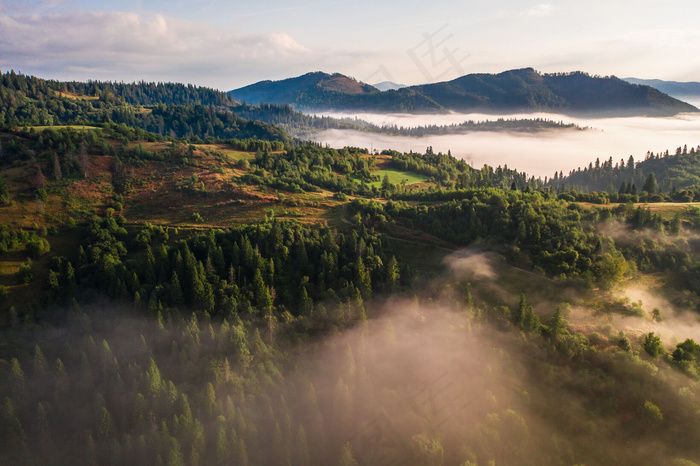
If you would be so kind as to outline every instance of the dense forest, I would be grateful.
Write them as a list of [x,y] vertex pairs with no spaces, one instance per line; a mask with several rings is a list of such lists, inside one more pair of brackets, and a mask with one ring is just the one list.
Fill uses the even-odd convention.
[[[171,84],[57,83],[5,73],[0,88],[0,388],[0,464],[178,465],[241,464],[424,464],[429,465],[654,464],[689,466],[700,463],[700,247],[700,210],[696,205],[693,161],[700,149],[682,147],[674,154],[648,155],[645,161],[606,162],[543,181],[508,166],[473,168],[449,154],[387,151],[372,154],[359,146],[335,149],[289,137],[281,125],[314,126],[286,107],[238,106],[210,90]],[[278,114],[280,121],[258,121],[262,114]]]
[[[283,141],[288,137],[283,130],[262,122],[243,119],[226,110],[217,108],[218,105],[232,103],[224,94],[210,89],[172,84],[160,85],[145,83],[131,85],[108,83],[63,83],[38,79],[10,72],[3,74],[0,83],[0,127],[12,127],[26,125],[50,126],[55,125],[91,125],[103,123],[123,124],[161,135],[176,138],[188,138],[243,139],[252,138]],[[64,95],[69,89],[86,93]],[[153,105],[146,109],[134,105]]]

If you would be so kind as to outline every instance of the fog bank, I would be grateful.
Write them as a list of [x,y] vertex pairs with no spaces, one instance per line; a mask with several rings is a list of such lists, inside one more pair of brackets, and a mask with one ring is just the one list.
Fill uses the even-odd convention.
[[557,130],[535,133],[475,132],[458,135],[437,135],[421,137],[395,136],[346,130],[328,130],[317,133],[313,140],[337,148],[345,146],[367,147],[368,149],[424,152],[427,146],[432,146],[435,152],[446,152],[450,150],[453,156],[465,160],[476,169],[486,164],[493,166],[506,165],[539,177],[552,176],[555,171],[563,171],[566,175],[570,170],[586,166],[597,159],[606,160],[611,156],[615,163],[632,155],[638,160],[642,160],[647,151],[661,152],[666,150],[674,151],[676,147],[684,145],[693,146],[700,144],[700,114],[687,114],[666,118],[628,117],[620,118],[586,118],[544,113],[501,115],[470,114],[424,115],[359,113],[355,114],[327,113],[327,117],[356,117],[378,125],[393,125],[408,127],[457,124],[469,120],[479,121],[503,118],[510,119],[541,118],[593,128],[585,131],[567,130]]

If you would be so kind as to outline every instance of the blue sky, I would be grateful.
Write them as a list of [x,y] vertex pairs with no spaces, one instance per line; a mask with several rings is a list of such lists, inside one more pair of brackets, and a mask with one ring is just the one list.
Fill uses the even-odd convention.
[[697,26],[700,4],[697,0],[589,0],[393,1],[343,0],[322,2],[313,0],[262,0],[255,2],[208,0],[195,1],[142,1],[0,0],[0,70],[13,69],[46,78],[77,79],[172,81],[192,83],[227,90],[264,79],[280,79],[313,71],[340,72],[370,83],[387,80],[408,84],[440,81],[475,72],[495,72],[529,66],[547,72],[582,70],[594,74],[700,82],[700,30]]

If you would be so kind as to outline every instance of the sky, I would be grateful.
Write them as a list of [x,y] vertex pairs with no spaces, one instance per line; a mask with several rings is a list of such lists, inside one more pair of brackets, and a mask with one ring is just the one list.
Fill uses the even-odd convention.
[[697,26],[700,4],[697,0],[489,0],[456,1],[376,0],[283,0],[234,1],[214,0],[184,1],[10,0],[0,0],[0,68],[58,80],[175,81],[229,90],[266,79],[282,79],[314,71],[339,72],[371,84],[387,80],[409,85],[450,80],[464,74],[482,72],[495,73],[515,68],[532,67],[543,72],[585,71],[592,74],[685,81],[700,81],[700,30]]

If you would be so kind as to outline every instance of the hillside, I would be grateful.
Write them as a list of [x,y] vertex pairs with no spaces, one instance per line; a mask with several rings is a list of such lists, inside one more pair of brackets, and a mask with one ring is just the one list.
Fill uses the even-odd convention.
[[[632,155],[627,160],[613,161],[611,157],[607,160],[591,162],[589,166],[572,170],[568,175],[556,174],[549,180],[548,185],[561,189],[574,189],[589,192],[602,192],[613,197],[620,194],[620,203],[628,200],[639,201],[641,195],[646,200],[658,202],[666,196],[671,200],[685,202],[700,200],[700,146],[690,147],[679,147],[673,152],[666,151],[662,153],[647,152],[643,159],[636,161]],[[648,180],[653,177],[653,184]]]
[[614,77],[594,77],[581,72],[553,74],[541,74],[530,68],[494,74],[470,74],[451,81],[378,92],[367,91],[358,83],[352,86],[333,86],[336,81],[344,83],[355,81],[337,74],[311,73],[300,77],[276,82],[266,81],[229,92],[230,96],[240,101],[293,104],[301,109],[315,110],[427,113],[438,113],[447,111],[468,112],[518,112],[541,111],[578,114],[667,116],[683,112],[694,112],[698,109],[647,86],[631,84]]
[[231,91],[227,94],[235,99],[252,105],[263,103],[294,104],[310,105],[322,99],[332,99],[333,96],[367,94],[375,94],[379,92],[376,88],[340,74],[328,74],[321,72],[311,72],[299,77],[286,79],[278,81],[263,81]]
[[644,85],[649,86],[671,96],[682,100],[685,98],[696,98],[700,97],[700,82],[687,82],[667,81],[655,79],[624,78],[624,80],[633,84]]
[[232,113],[228,107],[234,104],[225,94],[211,89],[170,83],[162,84],[149,83],[123,84],[94,82],[88,83],[63,83],[15,73],[11,71],[0,75],[0,125],[11,128],[20,125],[93,125],[107,123],[122,124],[161,136],[230,139],[267,139],[281,141],[288,139],[286,133],[278,127],[261,122],[243,119]]
[[415,90],[431,98],[444,107],[457,111],[487,110],[492,111],[523,111],[534,110],[570,113],[639,114],[659,116],[697,110],[696,108],[672,98],[648,86],[632,85],[614,77],[594,77],[580,72],[556,74],[541,74],[530,68],[495,74],[474,74],[461,77],[449,82],[414,87]]
[[330,75],[319,71],[294,78],[278,81],[264,81],[228,92],[229,96],[241,102],[252,103],[290,104],[300,109],[368,110],[373,111],[407,111],[438,112],[444,109],[426,97],[409,90],[381,92],[372,86],[357,81],[337,73]]
[[[289,107],[239,106],[246,119],[199,93],[170,100],[165,90],[188,87],[139,84],[91,94],[87,83],[60,90],[60,84],[5,73],[0,96],[0,464],[110,465],[297,464],[460,464],[464,465],[655,464],[690,466],[700,461],[700,346],[695,342],[700,301],[700,210],[695,203],[590,206],[575,202],[575,190],[549,185],[512,168],[484,166],[478,170],[448,154],[387,151],[375,155],[360,147],[334,149],[288,137],[278,126],[255,119],[262,114],[289,121],[299,119]],[[678,159],[673,169],[691,176],[698,148],[651,159],[636,167]],[[496,126],[557,126],[548,120],[502,120]],[[198,94],[200,103],[183,103]]]

